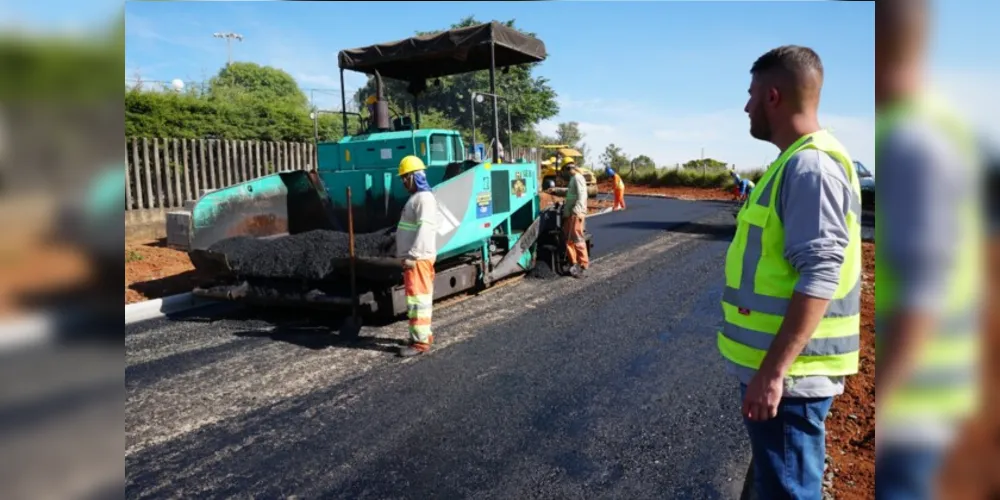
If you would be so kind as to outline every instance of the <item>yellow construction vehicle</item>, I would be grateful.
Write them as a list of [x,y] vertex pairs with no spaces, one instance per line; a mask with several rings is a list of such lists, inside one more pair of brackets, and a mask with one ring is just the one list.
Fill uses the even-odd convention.
[[568,183],[559,173],[559,163],[563,157],[568,157],[576,159],[576,163],[584,177],[586,181],[587,185],[588,196],[596,196],[598,191],[597,182],[597,178],[593,171],[587,168],[582,166],[582,161],[583,155],[577,150],[567,145],[541,145],[540,148],[553,151],[554,156],[540,162],[540,172],[542,180],[541,184],[543,191],[548,191],[554,188],[564,188],[568,187]]

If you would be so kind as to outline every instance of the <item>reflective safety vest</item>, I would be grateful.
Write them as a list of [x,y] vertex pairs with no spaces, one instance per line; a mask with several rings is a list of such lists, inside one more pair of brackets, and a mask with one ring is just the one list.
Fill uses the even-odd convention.
[[725,323],[716,340],[721,353],[730,363],[755,370],[759,368],[783,321],[800,275],[785,258],[785,241],[783,224],[777,212],[779,188],[787,162],[794,154],[807,149],[818,149],[836,159],[846,171],[852,187],[850,210],[846,218],[849,240],[840,273],[839,283],[826,312],[809,342],[787,371],[789,376],[843,376],[857,373],[860,342],[860,301],[862,281],[861,193],[859,180],[848,152],[829,132],[821,131],[802,137],[780,155],[763,176],[737,216],[737,232],[727,252],[725,269],[726,283],[722,301]]
[[[954,244],[959,245],[947,286],[943,315],[918,354],[914,371],[897,392],[880,402],[880,422],[930,419],[945,422],[970,415],[977,410],[978,394],[979,312],[983,282],[979,269],[983,264],[983,235],[981,211],[976,196],[967,196],[959,200],[961,216],[953,224],[958,230]],[[962,123],[947,110],[946,106],[926,97],[922,100],[900,103],[885,112],[880,112],[876,124],[876,165],[885,138],[904,120],[922,118],[946,135],[965,156],[969,170],[964,172],[956,165],[955,175],[978,175],[979,158],[973,137]],[[896,271],[881,253],[876,253],[876,357],[883,351],[888,319],[898,307]],[[881,220],[876,218],[876,233],[882,233]],[[891,230],[906,230],[905,225]]]
[[617,191],[623,191],[625,187],[625,185],[620,175],[616,173],[614,176],[614,190]]

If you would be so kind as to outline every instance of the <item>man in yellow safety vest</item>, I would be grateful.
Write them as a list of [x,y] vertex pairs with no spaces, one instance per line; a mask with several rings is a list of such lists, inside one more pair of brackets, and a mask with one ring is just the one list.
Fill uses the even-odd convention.
[[834,396],[843,393],[845,377],[858,372],[862,265],[861,242],[861,190],[853,162],[845,147],[819,125],[817,114],[824,74],[820,57],[807,46],[783,46],[765,53],[753,64],[747,106],[752,137],[774,144],[781,152],[755,187],[737,217],[737,231],[726,255],[723,300],[724,323],[716,341],[730,373],[739,380],[742,392],[742,413],[751,443],[755,475],[754,486],[759,498],[821,499],[825,452],[825,420]]
[[887,0],[876,3],[876,162],[881,183],[876,195],[876,230],[882,242],[876,257],[876,353],[879,365],[876,371],[876,498],[934,498],[936,477],[945,451],[955,438],[964,420],[975,411],[979,397],[978,370],[982,252],[981,212],[979,191],[981,167],[973,136],[943,102],[930,98],[922,87],[928,14],[927,0]]

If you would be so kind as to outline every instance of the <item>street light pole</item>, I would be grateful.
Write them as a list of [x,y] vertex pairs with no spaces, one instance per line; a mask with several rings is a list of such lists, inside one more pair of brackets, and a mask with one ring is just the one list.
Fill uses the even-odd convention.
[[223,39],[225,39],[227,44],[227,66],[232,65],[232,59],[231,44],[232,40],[242,41],[244,37],[241,34],[229,32],[218,32],[213,34],[213,37]]
[[[508,128],[507,128],[509,147],[513,149],[511,121],[510,112],[510,101],[504,96],[500,96],[492,93],[477,91],[473,91],[471,97],[471,102],[470,106],[472,110],[473,126],[473,140],[475,145],[475,110],[474,106],[476,102],[482,103],[484,99],[481,97],[485,96],[492,97],[494,102],[495,114],[498,113],[496,104],[499,100],[503,100],[506,107],[507,114]],[[499,127],[497,123],[494,130],[499,134]],[[499,143],[499,136],[494,139]],[[513,154],[513,150],[509,153]]]

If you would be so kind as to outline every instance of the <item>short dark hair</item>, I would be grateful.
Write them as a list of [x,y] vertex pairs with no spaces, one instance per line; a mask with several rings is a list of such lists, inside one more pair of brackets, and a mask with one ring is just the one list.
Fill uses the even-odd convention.
[[750,71],[752,75],[774,74],[791,85],[788,90],[798,93],[801,98],[811,98],[813,93],[818,100],[819,91],[823,81],[824,73],[822,62],[818,54],[812,48],[796,45],[785,45],[771,50],[759,57],[753,64]]

